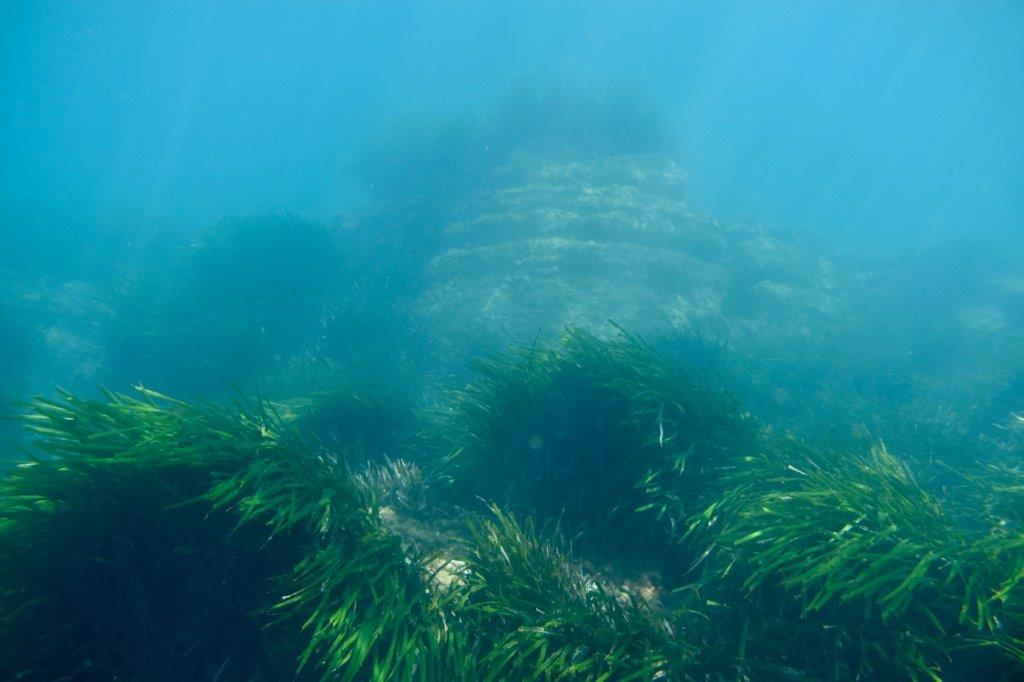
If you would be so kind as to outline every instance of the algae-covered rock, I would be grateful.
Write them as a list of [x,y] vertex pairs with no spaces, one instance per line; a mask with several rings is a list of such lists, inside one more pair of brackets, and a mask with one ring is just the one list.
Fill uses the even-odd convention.
[[9,363],[12,380],[16,374],[18,380],[12,383],[10,398],[24,399],[29,391],[59,383],[66,386],[96,380],[106,368],[107,352],[103,342],[102,327],[113,318],[109,294],[96,284],[82,280],[59,280],[52,277],[26,280],[0,281],[0,291],[6,304],[6,311],[1,312],[0,328],[0,344],[4,344],[4,362]]
[[426,264],[426,284],[418,299],[417,313],[431,322],[474,329],[498,343],[554,336],[567,322],[598,331],[610,319],[642,335],[695,334],[731,342],[758,337],[820,339],[844,317],[843,273],[824,257],[757,227],[726,225],[699,214],[685,199],[685,175],[674,161],[662,155],[620,155],[573,162],[523,156],[491,174],[458,208],[455,218],[444,229],[441,250]]
[[868,285],[856,304],[868,311],[861,325],[850,325],[847,367],[856,365],[860,380],[837,384],[849,402],[854,396],[847,384],[860,389],[860,398],[866,401],[863,412],[875,412],[879,417],[871,430],[897,451],[924,459],[964,462],[988,456],[978,437],[1006,419],[1008,413],[1024,407],[1018,379],[1024,354],[1024,298],[1018,281],[1024,262],[1013,249],[1003,249],[974,240],[921,247],[915,255],[893,254],[876,260],[865,279]]

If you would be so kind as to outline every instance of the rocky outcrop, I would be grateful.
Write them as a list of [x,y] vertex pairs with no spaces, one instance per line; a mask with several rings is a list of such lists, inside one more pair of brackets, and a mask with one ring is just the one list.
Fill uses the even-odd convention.
[[732,343],[748,339],[819,338],[849,313],[843,302],[844,275],[827,259],[796,241],[786,241],[759,227],[725,225],[696,212],[685,199],[685,175],[674,162],[662,156],[613,156],[581,163],[522,158],[490,177],[454,211],[456,217],[444,229],[443,249],[426,265],[426,285],[414,308],[432,327],[467,327],[501,345],[552,335],[571,322],[601,332],[609,319],[632,331],[649,336],[685,332]]
[[[82,382],[96,381],[105,367],[106,353],[103,341],[103,326],[113,318],[112,310],[103,291],[94,284],[79,280],[57,282],[46,279],[28,280],[0,280],[0,288],[6,304],[10,339],[3,338],[5,358],[21,376],[13,396],[22,400],[30,391],[47,392],[54,386],[73,387]],[[1,329],[0,337],[7,337]]]

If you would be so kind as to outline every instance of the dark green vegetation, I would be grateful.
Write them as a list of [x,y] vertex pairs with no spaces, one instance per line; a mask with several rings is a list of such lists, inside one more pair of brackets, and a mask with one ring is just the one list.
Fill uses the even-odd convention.
[[[514,508],[546,520],[561,519],[568,533],[581,534],[584,545],[611,545],[619,553],[646,538],[661,544],[683,529],[674,526],[678,513],[684,514],[713,489],[715,477],[709,476],[724,453],[740,450],[753,441],[754,432],[729,396],[677,364],[666,361],[637,339],[623,333],[608,343],[580,329],[570,328],[557,348],[528,348],[508,356],[495,354],[476,360],[477,380],[454,394],[442,430],[447,453],[441,473],[454,480],[453,493],[467,503],[475,496],[507,500]],[[651,491],[670,478],[672,489],[654,498]],[[636,514],[647,511],[654,519]]]
[[[1020,599],[1024,596],[1024,537],[1000,517],[980,515],[973,507],[981,498],[953,499],[927,491],[904,465],[879,446],[866,455],[817,451],[796,442],[768,443],[758,454],[744,459],[727,477],[726,494],[702,515],[719,527],[709,535],[708,586],[733,601],[739,592],[785,622],[793,647],[776,651],[789,665],[846,680],[857,676],[935,679],[969,669],[995,677],[1019,674],[1021,661],[1014,642],[1022,631]],[[810,658],[800,661],[800,642],[818,642]],[[970,525],[958,523],[956,514],[970,512]],[[820,651],[829,651],[828,661],[820,661]]]
[[429,608],[432,597],[419,564],[408,560],[397,539],[376,520],[343,462],[314,453],[262,406],[223,408],[189,405],[144,392],[142,401],[114,394],[104,401],[35,401],[28,422],[43,456],[20,466],[4,481],[0,501],[0,601],[0,657],[4,679],[163,680],[202,679],[289,679],[295,675],[317,679],[412,678],[414,669],[425,675],[439,654],[444,634]]
[[331,232],[324,226],[285,214],[226,220],[199,233],[187,250],[170,254],[166,267],[127,279],[119,296],[118,324],[112,328],[106,345],[110,348],[112,372],[122,382],[143,382],[193,390],[247,383],[253,378],[272,369],[278,355],[300,352],[303,344],[315,338],[319,321],[324,315],[327,289],[339,272],[340,258]]
[[[226,407],[183,403],[143,390],[140,398],[36,400],[25,419],[38,453],[8,474],[0,490],[0,674],[21,679],[235,680],[322,679],[384,680],[959,679],[1016,679],[1024,670],[1024,537],[1019,530],[1022,481],[1018,456],[951,472],[954,485],[933,486],[879,445],[863,453],[822,449],[770,430],[742,412],[728,394],[624,332],[607,341],[571,327],[557,346],[483,357],[474,383],[454,393],[429,437],[394,434],[412,412],[395,412],[388,402],[344,393],[309,398],[316,410],[283,420],[267,402]],[[638,590],[628,576],[636,570],[655,570],[664,589]],[[434,529],[436,556],[421,553],[422,528]],[[459,504],[471,509],[455,530],[448,519]],[[346,460],[377,460],[354,477]],[[389,455],[398,446],[419,465]],[[315,445],[299,432],[321,432]]]
[[428,119],[418,118],[393,126],[389,133],[366,147],[356,166],[358,175],[372,195],[392,201],[414,199],[443,203],[458,199],[459,193],[477,186],[491,174],[523,156],[573,161],[618,154],[672,154],[675,145],[659,112],[646,93],[636,87],[556,81],[539,84],[524,82],[508,88],[482,115]]
[[[1007,510],[1020,482],[1019,470],[1002,467],[962,472],[971,483],[951,490],[924,486],[909,468],[878,445],[865,454],[838,450],[822,451],[796,438],[777,435],[739,412],[731,400],[627,334],[608,342],[571,328],[556,349],[529,349],[516,356],[492,356],[477,363],[482,378],[456,394],[446,433],[450,439],[449,474],[467,493],[507,501],[526,512],[563,522],[589,551],[613,542],[619,563],[629,548],[640,549],[649,562],[661,556],[664,581],[676,587],[677,607],[692,614],[686,619],[711,671],[738,668],[756,678],[795,669],[814,679],[937,677],[968,665],[989,675],[1011,677],[1019,672],[1024,565],[1024,539]],[[651,550],[651,530],[667,526],[661,551]]]
[[401,455],[418,430],[418,417],[412,407],[399,398],[374,394],[342,383],[343,387],[328,391],[316,391],[303,398],[291,401],[287,407],[292,420],[297,428],[312,435],[316,442],[331,450],[345,452],[350,463],[359,464],[366,460],[380,460]]
[[493,519],[470,523],[469,550],[464,568],[465,596],[460,609],[475,631],[488,634],[479,653],[480,666],[486,680],[527,679],[620,680],[682,679],[696,652],[682,637],[676,637],[672,625],[643,599],[624,592],[618,593],[583,573],[553,541],[539,537],[532,522],[522,523],[497,507],[492,507]]
[[111,386],[158,385],[186,397],[222,396],[239,386],[252,394],[270,387],[275,398],[334,391],[339,383],[354,380],[405,390],[406,376],[414,372],[413,333],[401,318],[402,300],[382,290],[384,276],[374,271],[375,263],[343,229],[281,213],[230,218],[197,232],[186,246],[162,244],[158,256],[144,253],[125,263],[104,304],[109,310],[109,319],[89,321],[103,332],[98,342],[105,354],[104,381]]

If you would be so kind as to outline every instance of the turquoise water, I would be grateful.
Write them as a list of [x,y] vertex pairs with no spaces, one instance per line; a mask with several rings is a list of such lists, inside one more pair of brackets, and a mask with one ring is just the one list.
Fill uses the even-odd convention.
[[[579,497],[600,494],[615,509],[656,504],[633,494],[602,482],[630,469],[633,443],[713,442],[717,416],[674,436],[664,419],[678,388],[653,364],[614,345],[634,336],[665,359],[736,397],[726,412],[756,421],[760,434],[788,434],[811,450],[859,457],[883,447],[897,462],[837,473],[833,482],[905,469],[919,492],[969,538],[1013,535],[1017,504],[987,495],[1018,490],[1024,432],[1024,57],[1024,5],[1013,2],[210,2],[9,2],[0,9],[0,400],[5,414],[31,413],[30,398],[148,388],[198,404],[265,399],[319,451],[339,457],[385,490],[406,550],[432,533],[456,543],[461,515],[486,514],[490,502],[562,529],[580,553],[572,563],[618,584],[651,585],[657,614],[695,607],[678,596],[698,566],[638,521],[595,517]],[[682,675],[705,679],[822,679],[822,669],[796,655],[778,661],[753,633],[771,621],[815,617],[773,610],[773,596],[729,607],[735,620],[705,619],[742,642]],[[238,651],[212,649],[161,679],[276,679],[279,669],[237,666]],[[787,644],[795,649],[834,645],[833,679],[902,679],[906,670],[858,659],[849,644],[805,639]],[[986,675],[1013,680],[1021,668],[987,659],[976,668],[952,654],[952,663],[929,658],[923,668],[954,680]],[[1023,635],[1010,599],[984,650],[1020,651]],[[63,672],[77,679],[145,679],[155,669],[132,663],[114,674],[77,661]],[[7,471],[33,438],[14,421],[2,421],[0,459]],[[863,626],[890,645],[909,627],[888,615]],[[657,407],[637,407],[613,385],[664,397]],[[399,482],[421,477],[436,490],[442,479],[455,491],[437,498]],[[914,543],[913,567],[953,546]],[[507,396],[494,387],[505,370],[529,378]],[[13,569],[0,577],[6,600],[24,600]],[[849,613],[836,611],[818,625],[846,633]],[[0,656],[31,645],[14,643],[2,620]],[[579,350],[577,333],[619,350]],[[449,472],[452,451],[483,458]],[[619,378],[598,390],[589,382],[603,371]],[[0,671],[46,679],[21,663]],[[123,547],[97,559],[122,566]],[[945,654],[964,643],[951,638],[934,645]]]

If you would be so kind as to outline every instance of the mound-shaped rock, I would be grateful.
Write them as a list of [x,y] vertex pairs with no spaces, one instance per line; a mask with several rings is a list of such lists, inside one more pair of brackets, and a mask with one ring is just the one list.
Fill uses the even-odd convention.
[[581,163],[522,158],[491,176],[454,211],[455,217],[444,229],[442,249],[426,266],[426,285],[414,307],[432,328],[467,328],[499,345],[550,336],[570,323],[601,332],[608,319],[647,337],[682,332],[733,344],[749,340],[784,342],[791,339],[821,340],[849,313],[843,302],[844,276],[830,261],[795,240],[784,240],[761,227],[723,224],[698,213],[686,202],[684,174],[674,162],[662,156],[611,156]]

